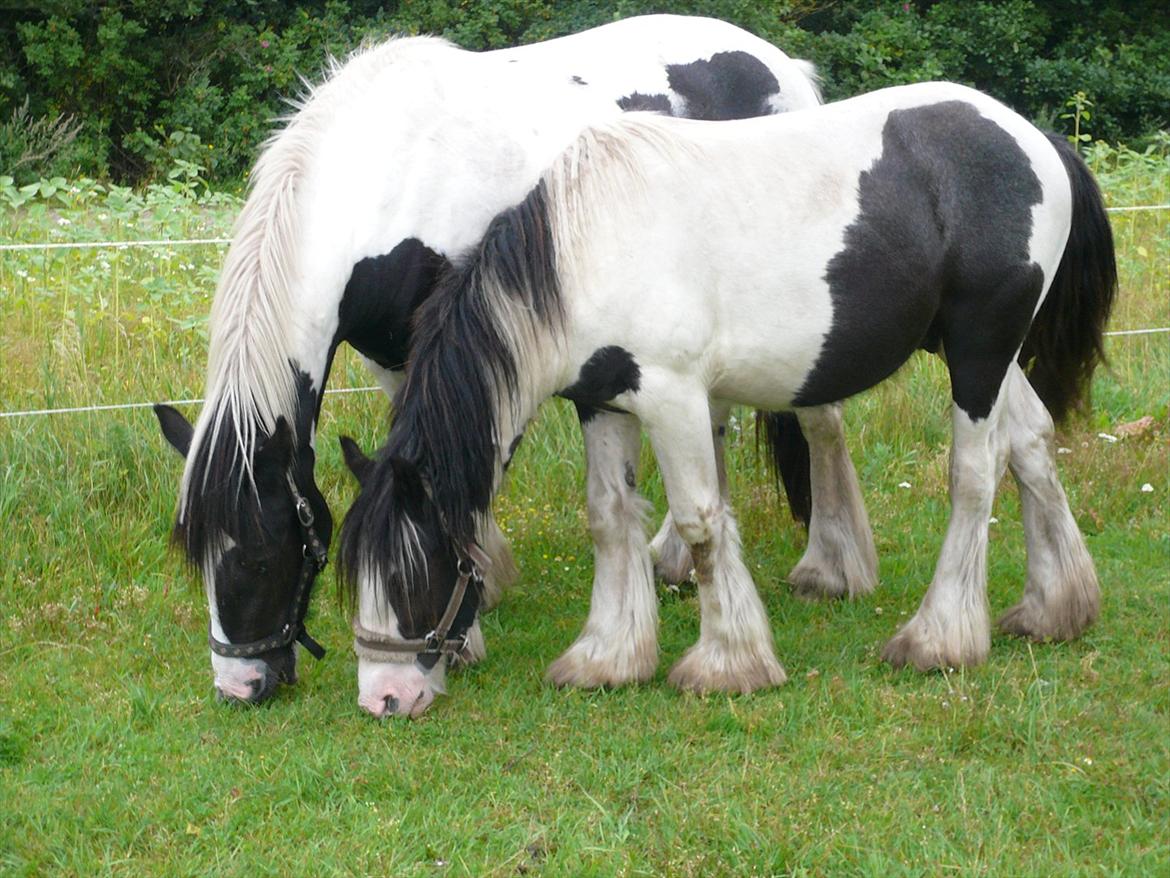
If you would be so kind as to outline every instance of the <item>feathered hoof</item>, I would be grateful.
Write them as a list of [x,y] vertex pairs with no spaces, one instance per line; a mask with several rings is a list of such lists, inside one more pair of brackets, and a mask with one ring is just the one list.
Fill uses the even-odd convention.
[[681,690],[700,694],[709,692],[748,693],[764,688],[782,685],[787,679],[784,669],[770,651],[746,650],[736,653],[704,644],[700,642],[689,649],[670,671],[667,682]]
[[849,584],[841,577],[835,577],[817,566],[801,562],[791,572],[787,578],[794,595],[799,598],[811,601],[842,599],[850,596]]
[[1026,597],[1019,603],[1002,614],[997,621],[998,628],[1005,633],[1030,639],[1034,641],[1064,641],[1076,639],[1097,619],[1099,604],[1095,587],[1091,592],[1087,591],[1081,595],[1079,600],[1067,601],[1059,608],[1046,607],[1041,601]]
[[657,578],[669,584],[681,584],[689,579],[694,565],[689,547],[672,526],[665,537],[660,536],[655,538],[650,547],[651,554],[654,559],[654,573]]
[[613,644],[604,641],[592,635],[584,635],[551,664],[546,673],[546,680],[559,687],[594,688],[614,688],[630,683],[643,682],[652,678],[656,670],[658,659],[656,647],[615,649]]
[[857,566],[856,570],[843,563],[827,563],[806,556],[793,569],[787,578],[796,597],[807,600],[825,600],[857,598],[874,592],[877,581],[876,572],[864,570]]
[[989,642],[978,643],[974,637],[944,636],[939,632],[930,630],[930,626],[914,617],[883,648],[881,658],[895,668],[910,666],[921,672],[933,670],[975,666],[984,662],[989,652]]

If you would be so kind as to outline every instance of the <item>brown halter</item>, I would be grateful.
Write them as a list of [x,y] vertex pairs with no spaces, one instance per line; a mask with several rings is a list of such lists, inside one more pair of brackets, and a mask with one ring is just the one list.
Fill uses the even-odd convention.
[[455,586],[442,617],[434,629],[424,637],[411,639],[397,638],[373,632],[365,628],[355,619],[353,623],[355,650],[379,656],[385,655],[384,661],[393,661],[392,656],[413,654],[418,658],[433,656],[435,661],[442,657],[460,656],[467,647],[468,635],[467,631],[456,637],[449,637],[451,628],[462,606],[470,584],[482,590],[482,577],[476,565],[469,558],[461,558],[458,563],[459,574]]

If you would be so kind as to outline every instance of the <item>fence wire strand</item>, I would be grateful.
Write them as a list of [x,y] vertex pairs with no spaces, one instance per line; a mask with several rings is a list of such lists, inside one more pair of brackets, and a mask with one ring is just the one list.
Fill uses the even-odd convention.
[[[0,252],[78,249],[122,249],[151,246],[177,246],[224,245],[232,243],[230,238],[202,238],[198,239],[175,239],[131,240],[92,242],[57,242],[0,244]],[[116,411],[149,408],[157,404],[152,402],[127,403],[53,408],[19,411],[0,411],[0,419],[82,413]],[[1105,336],[1133,336],[1170,333],[1170,327],[1159,327],[1104,332]],[[1106,209],[1110,212],[1128,212],[1170,210],[1170,204],[1110,207]],[[372,392],[383,389],[376,386],[332,389],[324,391],[327,395]],[[164,405],[198,405],[205,401],[200,398],[163,401]]]

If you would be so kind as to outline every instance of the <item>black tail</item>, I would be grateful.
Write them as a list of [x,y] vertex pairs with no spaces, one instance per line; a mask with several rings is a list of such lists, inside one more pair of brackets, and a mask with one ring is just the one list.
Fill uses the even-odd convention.
[[1028,372],[1029,380],[1056,421],[1061,421],[1071,410],[1088,402],[1090,380],[1097,365],[1104,362],[1103,334],[1117,291],[1117,274],[1112,233],[1101,193],[1089,170],[1075,150],[1062,135],[1048,134],[1067,170],[1072,190],[1072,216],[1070,234],[1058,269],[1046,299],[1035,319],[1021,351],[1020,363]]
[[768,412],[758,411],[756,415],[757,449],[762,438],[767,447],[769,463],[783,485],[792,516],[807,528],[811,518],[811,491],[809,447],[794,413],[788,412]]

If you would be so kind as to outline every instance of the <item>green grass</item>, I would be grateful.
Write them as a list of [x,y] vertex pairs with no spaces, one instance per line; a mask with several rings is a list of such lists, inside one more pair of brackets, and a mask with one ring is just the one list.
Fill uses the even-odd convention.
[[[951,675],[895,672],[878,662],[879,647],[915,608],[931,575],[947,516],[948,395],[942,367],[923,355],[883,387],[850,402],[845,415],[882,562],[879,592],[854,603],[810,604],[792,598],[783,580],[803,548],[803,533],[780,511],[747,429],[730,431],[732,491],[746,546],[790,682],[749,697],[681,696],[663,683],[666,669],[698,635],[694,596],[662,591],[661,670],[653,683],[610,692],[557,691],[542,682],[543,669],[573,640],[587,612],[592,565],[585,521],[581,443],[568,408],[551,403],[521,449],[497,508],[524,572],[520,583],[484,621],[490,658],[451,679],[450,692],[421,721],[378,724],[359,711],[347,626],[326,579],[319,587],[312,630],[331,650],[324,663],[302,662],[302,681],[259,710],[230,709],[211,698],[203,595],[167,542],[180,466],[147,410],[0,420],[0,874],[738,875],[1155,875],[1170,871],[1170,522],[1168,518],[1170,335],[1109,339],[1112,366],[1096,378],[1094,411],[1060,433],[1062,479],[1099,569],[1104,595],[1100,622],[1076,643],[1034,645],[996,635],[987,665]],[[215,247],[176,250],[0,255],[0,409],[198,396],[205,356],[201,333],[219,253]],[[1123,278],[1116,328],[1170,326],[1170,213],[1114,215]],[[115,229],[105,204],[0,215],[0,234],[25,240],[60,237],[223,233],[231,206],[176,209],[150,229]],[[353,496],[335,441],[345,431],[371,447],[383,433],[386,402],[374,394],[330,398],[321,426],[319,480],[338,514]],[[991,531],[990,596],[996,612],[1015,602],[1024,579],[1024,548],[1015,488],[1002,486]],[[1097,435],[1149,414],[1153,429],[1112,444]],[[339,358],[333,386],[368,383],[351,356]],[[662,487],[647,453],[642,487],[662,514]],[[1167,173],[1143,198],[1170,200]],[[1124,188],[1114,188],[1113,203],[1134,203]]]

